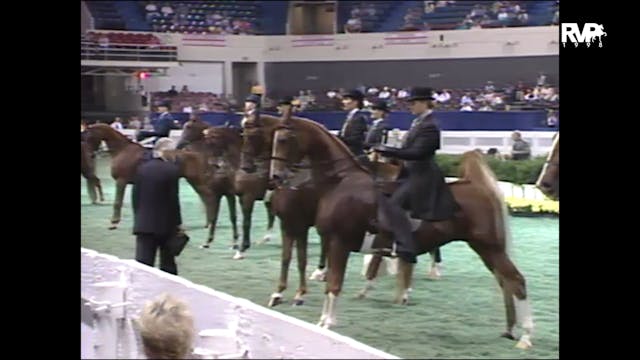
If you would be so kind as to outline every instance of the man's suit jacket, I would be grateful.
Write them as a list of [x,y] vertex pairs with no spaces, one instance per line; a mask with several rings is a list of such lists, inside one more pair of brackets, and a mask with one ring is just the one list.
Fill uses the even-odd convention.
[[178,226],[182,224],[179,197],[179,187],[180,169],[178,165],[158,158],[154,158],[140,164],[137,170],[132,191],[132,203],[134,215],[133,234],[150,234],[160,236],[170,236],[176,233]]

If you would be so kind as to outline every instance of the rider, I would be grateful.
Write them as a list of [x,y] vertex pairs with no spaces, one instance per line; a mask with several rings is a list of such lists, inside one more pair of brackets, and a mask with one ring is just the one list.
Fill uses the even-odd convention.
[[363,93],[357,90],[352,90],[342,95],[342,101],[344,109],[348,111],[347,117],[338,136],[345,144],[362,164],[368,164],[368,159],[363,150],[365,137],[367,130],[367,114],[361,110],[363,106],[364,97]]
[[389,123],[385,118],[390,111],[387,102],[383,100],[376,101],[371,107],[373,123],[366,136],[364,144],[364,148],[368,150],[378,144],[386,144],[387,142],[388,132],[392,130]]
[[137,137],[137,141],[139,142],[146,138],[153,137],[161,138],[164,137],[168,137],[171,130],[179,127],[177,121],[173,119],[172,115],[169,113],[170,105],[168,102],[162,102],[157,105],[158,111],[160,114],[153,126],[155,130],[151,131],[143,130],[139,131]]
[[251,117],[260,117],[260,110],[261,96],[257,94],[251,94],[245,99],[245,103],[244,112],[245,115],[242,120],[241,123],[242,128],[244,128],[244,123]]
[[372,149],[384,156],[404,160],[408,175],[405,181],[391,197],[391,201],[394,209],[391,220],[394,237],[397,243],[397,252],[399,257],[408,262],[415,263],[416,257],[409,219],[405,211],[399,211],[398,207],[410,211],[410,217],[428,221],[440,221],[450,219],[459,208],[449,188],[446,184],[443,174],[435,160],[436,150],[440,148],[440,131],[433,114],[433,97],[431,88],[417,87],[412,90],[408,99],[411,112],[417,116],[413,121],[400,148],[394,148],[381,145],[377,145]]

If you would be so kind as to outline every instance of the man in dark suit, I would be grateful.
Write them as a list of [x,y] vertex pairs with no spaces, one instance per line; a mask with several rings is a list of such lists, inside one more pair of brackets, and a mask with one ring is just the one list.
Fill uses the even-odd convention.
[[397,253],[404,261],[416,263],[415,247],[411,233],[409,220],[403,212],[398,211],[398,207],[410,211],[410,217],[430,221],[439,221],[451,218],[459,208],[445,180],[442,172],[435,161],[435,153],[440,147],[440,130],[432,114],[433,104],[432,90],[429,88],[417,87],[412,90],[409,100],[411,112],[417,116],[413,121],[400,148],[393,148],[382,145],[375,146],[374,150],[385,156],[404,160],[408,175],[406,180],[392,196],[391,201],[395,206],[393,223],[394,236],[397,242]]
[[153,137],[168,137],[171,130],[179,128],[179,124],[172,116],[169,112],[170,106],[168,102],[161,102],[158,106],[158,111],[160,114],[158,118],[153,125],[154,129],[153,131],[147,131],[143,130],[138,132],[137,139],[138,142],[146,138]]
[[156,251],[160,248],[160,269],[171,274],[177,275],[177,268],[172,247],[176,235],[181,229],[182,222],[179,199],[179,186],[180,170],[178,164],[163,159],[163,152],[174,148],[173,141],[168,138],[162,138],[157,141],[153,151],[153,158],[142,163],[138,167],[132,190],[132,204],[134,215],[134,221],[133,234],[137,236],[136,243],[136,261],[154,267]]
[[365,137],[367,130],[367,114],[361,110],[363,106],[364,96],[359,90],[352,90],[342,95],[342,101],[344,109],[348,111],[347,117],[338,136],[352,152],[356,156],[357,160],[364,164],[368,164],[368,159],[363,150]]
[[364,148],[368,150],[373,147],[380,144],[386,144],[388,132],[392,130],[388,122],[385,118],[389,111],[389,109],[386,101],[380,100],[375,103],[371,106],[372,112],[373,123],[371,127],[368,131],[365,138]]

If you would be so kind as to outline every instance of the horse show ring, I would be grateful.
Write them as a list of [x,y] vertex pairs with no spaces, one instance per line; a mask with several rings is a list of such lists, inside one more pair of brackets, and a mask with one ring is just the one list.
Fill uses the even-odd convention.
[[[362,254],[353,253],[350,257],[343,293],[338,303],[339,323],[332,330],[392,354],[406,358],[557,358],[559,354],[559,246],[558,219],[542,218],[512,218],[510,222],[513,239],[513,260],[526,278],[536,327],[533,339],[534,347],[526,351],[514,349],[515,342],[498,337],[504,326],[504,308],[497,284],[475,253],[465,243],[455,242],[442,247],[443,277],[438,281],[429,281],[427,277],[429,255],[420,257],[415,271],[412,297],[408,306],[392,304],[395,279],[387,276],[379,279],[368,298],[361,300],[354,298],[365,282],[362,274]],[[221,204],[215,240],[210,249],[203,250],[198,247],[206,240],[207,230],[203,228],[204,207],[191,187],[182,179],[180,189],[183,221],[192,240],[177,260],[179,275],[192,281],[265,306],[277,282],[280,266],[280,235],[278,229],[271,243],[259,244],[266,230],[266,210],[258,203],[254,208],[252,231],[252,247],[247,251],[245,260],[232,260],[233,252],[229,247],[232,237],[226,203]],[[129,186],[124,199],[121,225],[114,231],[107,230],[116,188],[109,169],[109,157],[97,158],[97,175],[102,181],[106,203],[91,206],[83,179],[81,183],[81,246],[127,259],[133,258],[135,251],[135,237],[131,234],[132,222]],[[308,281],[309,292],[304,306],[294,307],[289,305],[298,283],[294,254],[284,303],[273,309],[315,324],[322,306],[325,283]],[[309,233],[307,276],[316,268],[321,242],[312,228]],[[241,225],[241,213],[237,222]]]

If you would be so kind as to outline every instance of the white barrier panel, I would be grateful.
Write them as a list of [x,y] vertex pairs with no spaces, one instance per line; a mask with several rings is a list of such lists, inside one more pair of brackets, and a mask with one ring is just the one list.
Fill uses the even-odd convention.
[[[441,131],[441,148],[438,153],[449,154],[458,154],[477,149],[481,149],[486,152],[489,148],[497,148],[502,154],[506,154],[510,153],[512,144],[511,137],[512,131]],[[530,143],[533,156],[544,156],[551,150],[554,136],[557,132],[535,131],[522,131],[521,134],[524,140]],[[389,136],[389,143],[393,146],[398,146],[405,131],[394,129]],[[172,130],[169,136],[176,141],[180,138],[183,130]],[[135,134],[135,130],[126,129],[120,131],[132,139]],[[339,131],[329,131],[336,136]]]
[[[331,331],[263,307],[244,299],[235,297],[191,282],[139,263],[133,260],[124,260],[81,247],[81,298],[89,299],[97,295],[96,290],[91,284],[101,282],[118,280],[120,273],[118,269],[124,266],[129,274],[127,300],[133,302],[130,308],[137,315],[145,303],[166,292],[186,301],[194,314],[196,330],[230,328],[236,325],[240,339],[248,349],[250,358],[275,359],[291,358],[348,359],[397,359],[399,358]],[[83,344],[90,340],[86,334],[82,339]],[[196,347],[203,344],[195,343]]]

